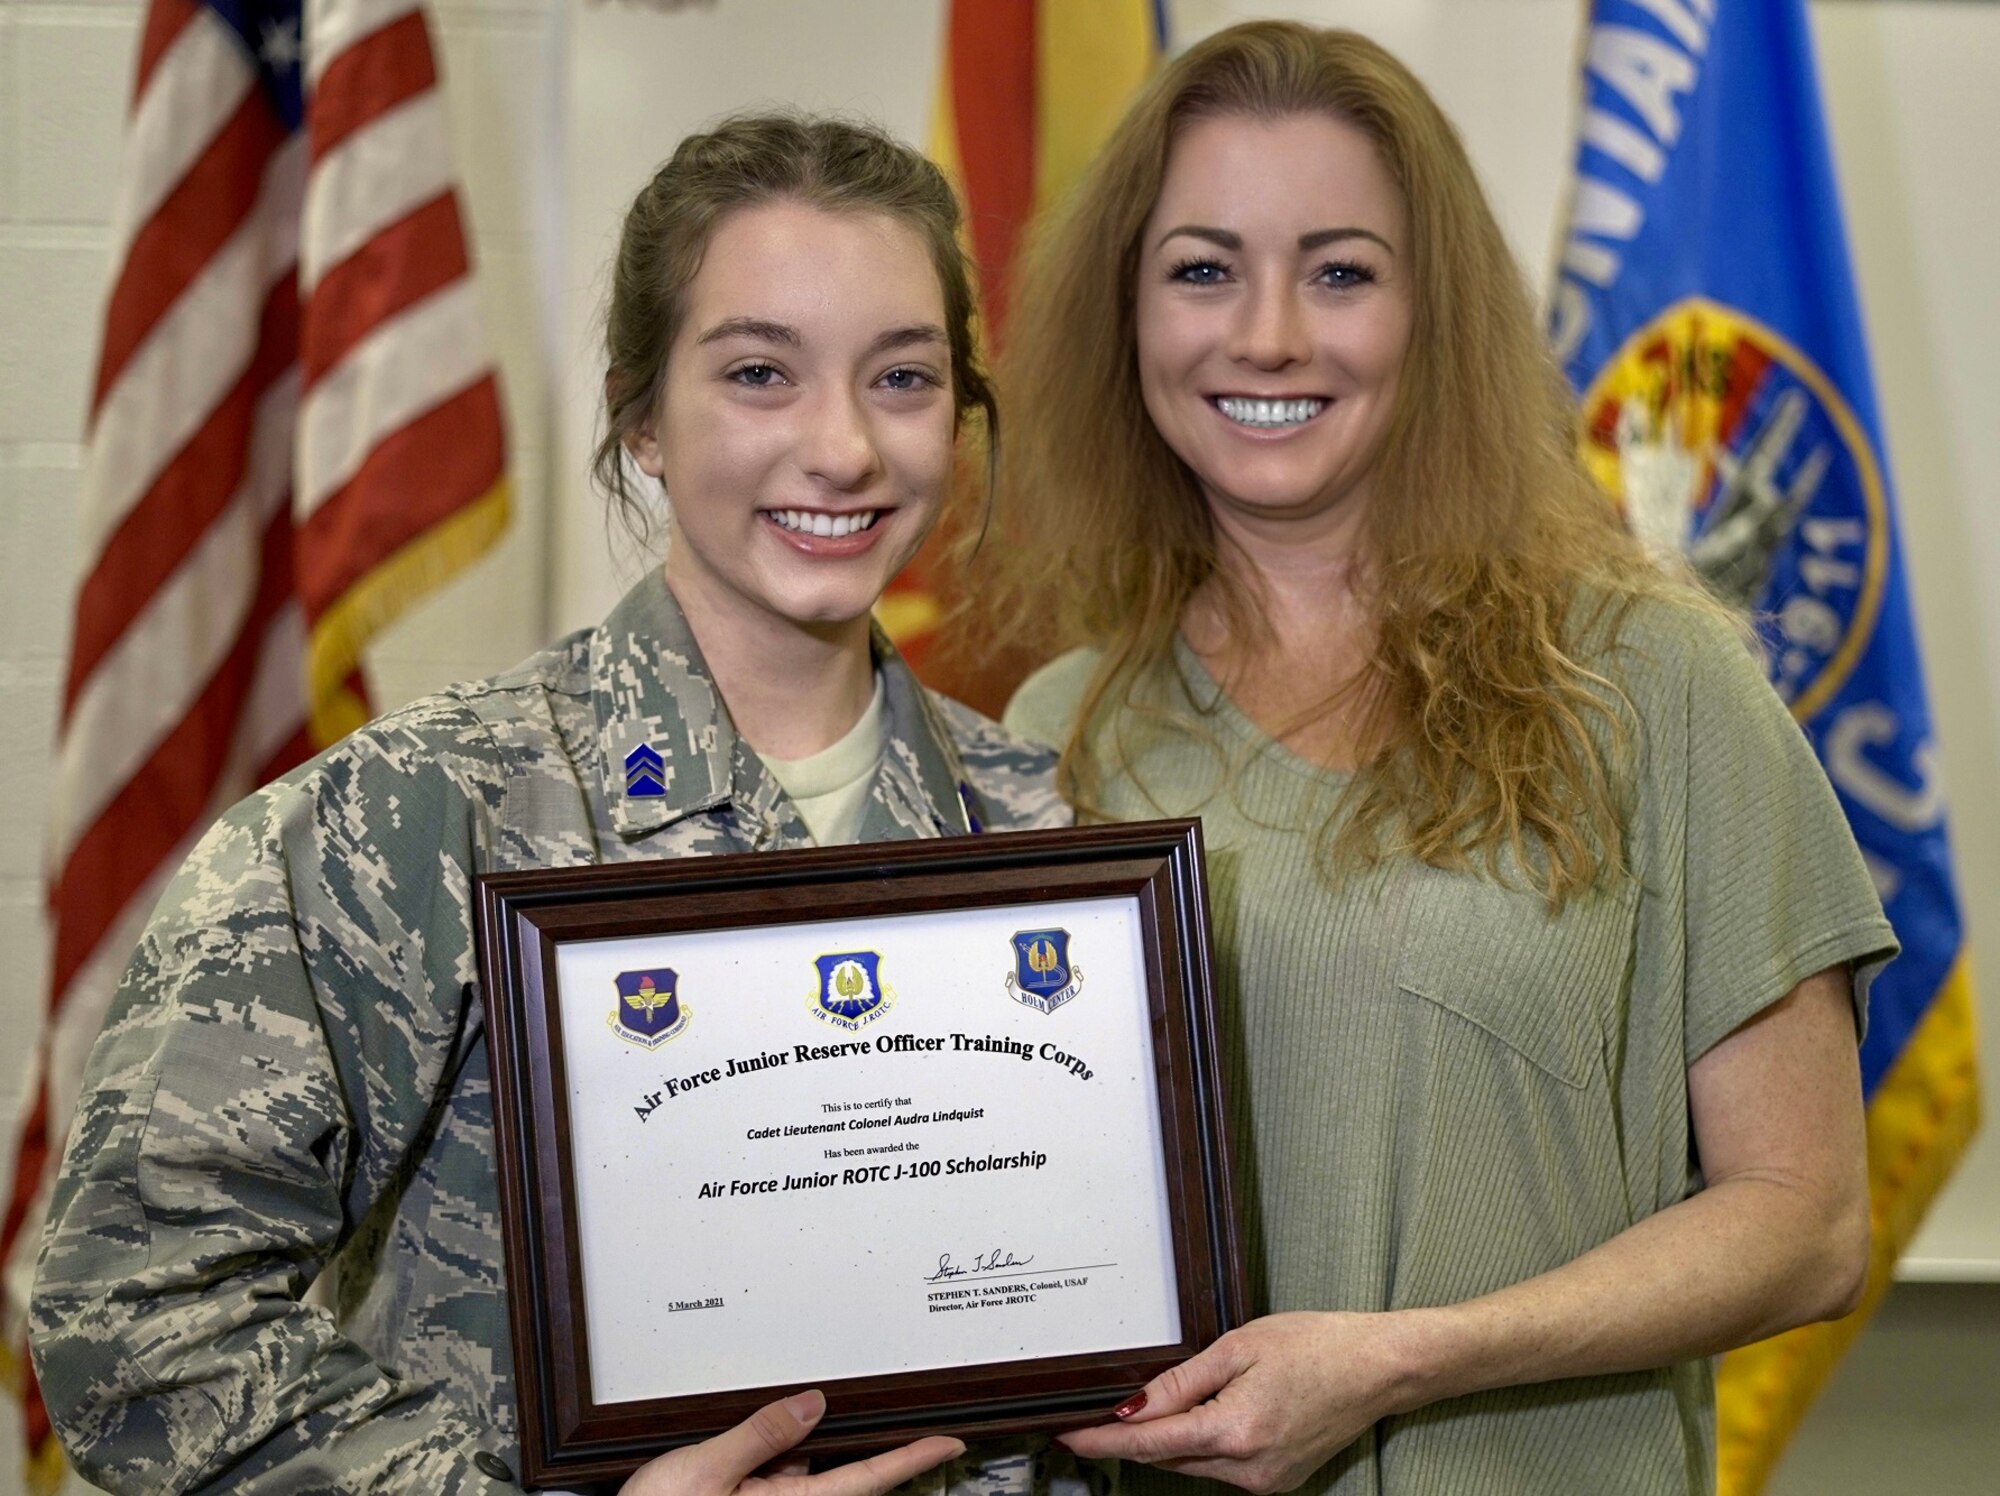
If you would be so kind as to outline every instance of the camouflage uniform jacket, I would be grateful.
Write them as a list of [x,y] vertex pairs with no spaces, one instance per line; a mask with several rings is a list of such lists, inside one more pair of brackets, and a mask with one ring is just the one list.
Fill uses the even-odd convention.
[[[512,1490],[517,1444],[483,1023],[468,902],[475,871],[748,851],[810,844],[808,831],[761,761],[736,735],[676,604],[657,575],[636,587],[605,621],[487,683],[451,689],[388,715],[234,808],[209,831],[169,887],[131,962],[93,1053],[47,1225],[30,1327],[41,1386],[64,1443],[82,1474],[116,1491],[481,1493]],[[959,705],[930,695],[878,636],[888,734],[859,839],[920,838],[1063,823],[1048,756]],[[957,1470],[950,1485],[983,1490],[1038,1484],[1046,1456]],[[644,742],[664,757],[664,796],[627,797],[625,756]]]

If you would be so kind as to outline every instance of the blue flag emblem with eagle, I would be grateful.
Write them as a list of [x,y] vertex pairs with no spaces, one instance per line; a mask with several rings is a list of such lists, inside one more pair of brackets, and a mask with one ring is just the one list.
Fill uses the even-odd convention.
[[[1976,1123],[1970,987],[1932,746],[1932,730],[1883,443],[1812,58],[1805,0],[1595,0],[1588,17],[1575,178],[1551,321],[1556,351],[1581,401],[1583,459],[1637,534],[1658,552],[1679,548],[1714,591],[1755,613],[1776,687],[1816,750],[1845,810],[1904,951],[1874,982],[1862,1060],[1878,1238],[1874,1292]],[[1836,1327],[1814,1326],[1728,1356],[1719,1377],[1721,1490],[1755,1491],[1810,1397],[1816,1378],[1799,1372],[1837,1354]]]

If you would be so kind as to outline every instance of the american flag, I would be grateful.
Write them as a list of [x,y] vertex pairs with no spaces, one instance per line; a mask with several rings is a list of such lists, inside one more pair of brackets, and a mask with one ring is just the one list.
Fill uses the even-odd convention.
[[[64,1139],[83,1063],[126,959],[165,880],[218,811],[367,718],[357,662],[364,643],[408,603],[491,544],[507,514],[500,403],[455,196],[447,122],[422,0],[150,0],[140,43],[81,504],[84,556],[56,758],[50,832],[52,971],[37,1085],[24,1121],[0,1250],[7,1264],[7,1343],[17,1353],[47,1178]],[[30,1377],[24,1411],[31,1470],[52,1483],[60,1461]]]

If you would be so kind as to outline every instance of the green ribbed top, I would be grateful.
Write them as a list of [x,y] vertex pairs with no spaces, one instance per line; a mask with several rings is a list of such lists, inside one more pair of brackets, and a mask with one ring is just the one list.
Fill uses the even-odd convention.
[[[1116,818],[1201,815],[1207,849],[1232,1123],[1255,1311],[1406,1308],[1462,1301],[1552,1269],[1699,1188],[1686,1097],[1687,1064],[1810,974],[1853,961],[1858,1003],[1895,942],[1837,803],[1806,742],[1742,645],[1717,623],[1662,604],[1642,604],[1597,660],[1632,696],[1640,724],[1629,854],[1633,873],[1550,916],[1537,895],[1487,878],[1394,859],[1335,881],[1317,871],[1314,836],[1337,807],[1345,779],[1290,754],[1237,712],[1187,649],[1139,688],[1149,712],[1126,712],[1095,736],[1102,760],[1112,766],[1103,803]],[[1347,1496],[1710,1492],[1714,1487],[1714,1387],[1708,1362],[1517,1388],[1448,1401],[1377,1425],[1302,1487]],[[1096,655],[1080,650],[1047,666],[1021,687],[1006,717],[1015,731],[1058,744],[1068,730]],[[1231,1488],[1129,1465],[1124,1487],[1138,1496]]]

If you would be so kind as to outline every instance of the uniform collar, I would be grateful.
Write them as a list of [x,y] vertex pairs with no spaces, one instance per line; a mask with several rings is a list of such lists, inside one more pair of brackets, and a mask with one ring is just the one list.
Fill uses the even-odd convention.
[[915,836],[958,835],[973,830],[967,799],[966,774],[938,701],[917,679],[878,623],[871,630],[875,665],[884,682],[886,731],[883,761],[865,808],[857,841],[891,840]]
[[623,837],[639,836],[729,798],[737,737],[683,614],[656,568],[627,593],[590,638],[590,670],[594,711],[600,738],[605,800],[616,828]]
[[[803,824],[771,775],[733,726],[682,611],[656,568],[633,587],[589,638],[590,679],[600,747],[604,798],[615,829],[626,838],[642,836],[687,816],[734,801],[759,827],[758,846],[808,842]],[[878,626],[872,635],[875,663],[884,683],[885,754],[864,810],[860,841],[963,833],[970,828],[961,790],[965,775],[940,710]]]

